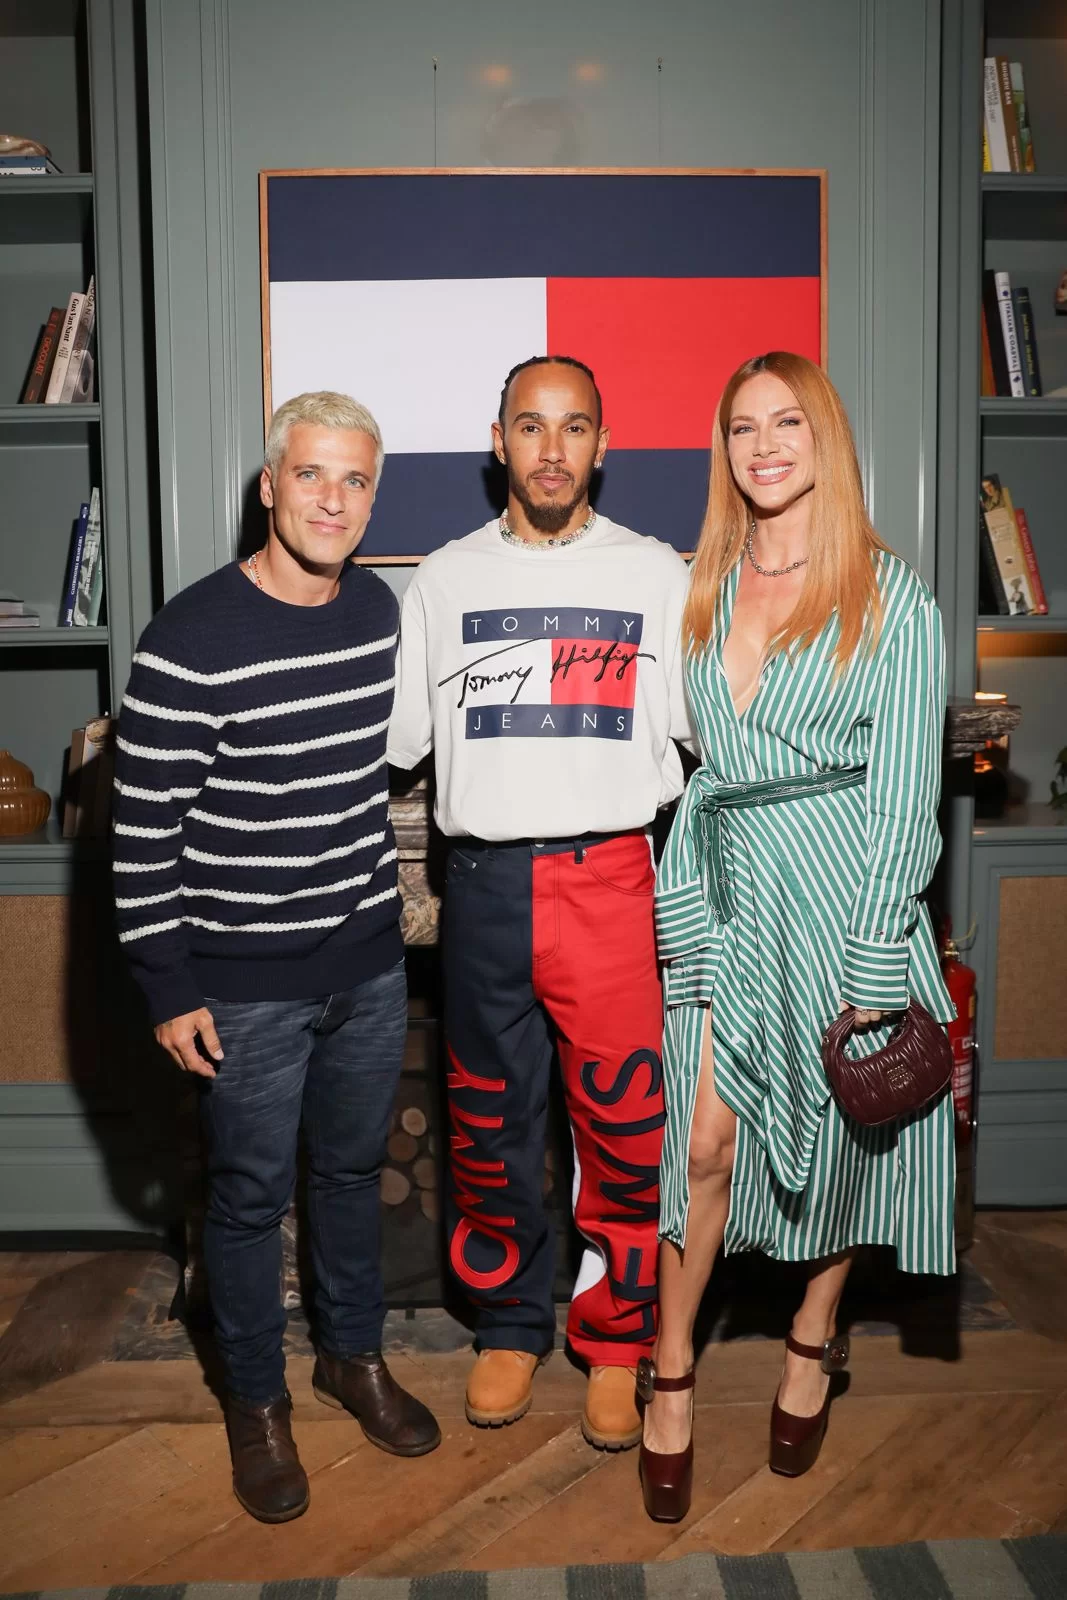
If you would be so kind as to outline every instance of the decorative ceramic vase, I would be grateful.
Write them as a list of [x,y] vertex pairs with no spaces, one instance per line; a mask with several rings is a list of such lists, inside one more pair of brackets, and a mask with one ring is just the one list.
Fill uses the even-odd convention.
[[34,785],[34,776],[29,768],[17,760],[6,749],[0,749],[0,836],[7,837],[29,834],[43,826],[52,807],[49,796]]

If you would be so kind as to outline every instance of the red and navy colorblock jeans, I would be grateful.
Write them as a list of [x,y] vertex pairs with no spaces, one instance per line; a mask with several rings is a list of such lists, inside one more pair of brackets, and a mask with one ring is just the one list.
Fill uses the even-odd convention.
[[574,1216],[586,1244],[567,1322],[572,1350],[591,1365],[634,1365],[655,1334],[658,1173],[664,1116],[661,1070],[662,1004],[653,927],[653,872],[647,839],[638,832],[605,839],[492,844],[460,839],[449,854],[444,914],[445,1013],[451,1152],[447,1223],[451,1271],[478,1310],[477,1346],[545,1353],[554,1343],[553,1240],[544,1211],[542,1179],[552,1049],[558,1050],[575,1150]]

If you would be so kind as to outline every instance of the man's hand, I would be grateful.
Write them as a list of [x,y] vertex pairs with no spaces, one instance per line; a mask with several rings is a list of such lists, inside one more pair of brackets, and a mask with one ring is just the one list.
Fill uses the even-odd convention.
[[856,1024],[860,1027],[873,1026],[881,1022],[884,1014],[881,1009],[867,1009],[850,1006],[849,1002],[841,1000],[839,1004],[839,1011],[843,1012],[850,1009],[854,1011]]
[[157,1026],[154,1031],[158,1042],[182,1070],[210,1078],[216,1077],[215,1069],[196,1047],[198,1034],[204,1048],[215,1061],[222,1062],[224,1054],[216,1031],[212,1014],[205,1006],[195,1011],[181,1015]]

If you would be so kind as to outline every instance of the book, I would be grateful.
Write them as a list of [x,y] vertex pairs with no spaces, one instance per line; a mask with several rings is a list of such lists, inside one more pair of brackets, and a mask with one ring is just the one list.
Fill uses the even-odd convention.
[[77,398],[83,366],[93,334],[95,322],[95,279],[91,277],[84,297],[74,337],[67,369],[60,396],[60,403],[71,403]]
[[25,608],[24,602],[14,594],[0,591],[0,616],[21,615]]
[[1036,167],[1032,134],[1029,122],[1023,68],[1021,63],[1013,61],[1010,66],[1012,93],[1018,125],[1022,159],[1022,170],[1027,173],[1035,173]]
[[35,176],[51,174],[57,174],[61,171],[50,158],[39,154],[16,155],[12,154],[0,154],[0,176],[15,176],[24,175]]
[[992,171],[992,167],[988,136],[988,134],[983,123],[982,154],[982,173],[988,173]]
[[99,619],[102,590],[102,561],[100,491],[95,486],[91,493],[84,546],[80,566],[74,607],[73,626],[95,626]]
[[74,609],[82,557],[84,549],[89,513],[89,503],[83,501],[73,535],[65,589],[57,620],[57,626],[68,627],[73,625]]
[[1042,581],[1034,547],[1025,512],[1022,507],[1015,507],[1014,513],[1026,563],[1030,577],[1030,584],[1034,602],[1034,609],[1038,614],[1047,615],[1049,610],[1046,592]]
[[1019,342],[1024,391],[1027,396],[1041,396],[1042,390],[1032,306],[1029,289],[1023,286],[1012,290],[1012,298],[1016,329]]
[[1026,615],[1034,611],[1035,605],[1021,539],[1009,495],[997,474],[984,474],[981,479],[980,500],[983,519],[992,545],[996,564],[1004,590],[1009,615]]
[[1008,616],[1009,608],[1006,593],[1001,579],[991,538],[980,505],[979,515],[979,614],[984,616],[1001,615]]
[[992,172],[1002,172],[1011,171],[1009,151],[1002,107],[996,58],[987,56],[984,61],[983,95],[985,132],[989,147]]
[[980,392],[983,397],[995,397],[997,393],[996,383],[994,375],[986,312],[984,304],[981,309],[981,381]]
[[995,274],[992,270],[984,270],[982,277],[982,300],[994,382],[994,393],[998,396],[1009,396],[1011,392],[1005,344]]
[[20,614],[0,614],[0,629],[10,629],[33,628],[40,626],[40,618],[38,614],[28,609],[24,609]]
[[84,298],[83,294],[76,291],[70,296],[44,402],[50,404],[59,403],[73,347]]
[[1010,396],[1015,397],[1024,397],[1025,393],[1022,369],[1022,360],[1014,313],[1010,275],[1003,271],[994,273],[997,301],[1006,360]]
[[114,765],[115,720],[109,716],[91,719],[84,727],[73,730],[67,770],[62,828],[63,837],[105,837],[109,829]]
[[20,398],[20,403],[28,404],[41,402],[46,391],[54,361],[64,315],[63,307],[53,307],[39,337],[30,372]]
[[1011,78],[1011,64],[1007,57],[997,56],[996,61],[1001,104],[1009,153],[1010,170],[1015,173],[1022,173],[1023,165],[1017,114]]

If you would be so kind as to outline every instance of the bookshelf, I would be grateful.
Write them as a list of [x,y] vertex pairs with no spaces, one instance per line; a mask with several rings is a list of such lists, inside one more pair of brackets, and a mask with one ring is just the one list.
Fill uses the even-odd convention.
[[[1008,803],[996,818],[977,818],[964,780],[950,803],[954,884],[950,900],[955,927],[978,926],[971,961],[978,974],[979,1127],[976,1190],[980,1205],[1067,1204],[1067,885],[1067,819],[1048,804],[1057,754],[1067,743],[1067,568],[1063,484],[1067,436],[1067,317],[1055,314],[1054,291],[1067,262],[1067,6],[1048,0],[946,0],[943,11],[941,358],[942,388],[939,493],[938,594],[950,623],[952,687],[957,695],[997,690],[1022,709],[1021,723],[1010,735]],[[996,473],[1026,514],[1049,604],[1049,616],[983,616],[978,609],[978,488],[980,476]],[[1013,287],[1029,287],[1044,395],[1030,398],[982,397],[979,346],[982,271],[1008,271]],[[1022,64],[1037,167],[1035,174],[981,173],[983,59],[999,55]]]
[[[0,588],[16,593],[42,615],[39,630],[0,630],[0,743],[29,766],[54,803],[47,825],[32,835],[0,839],[0,1229],[146,1230],[158,1227],[150,1197],[160,1183],[138,1154],[144,1129],[158,1126],[137,1109],[160,1082],[136,1053],[144,1021],[134,1018],[113,944],[107,841],[62,839],[60,799],[72,729],[118,705],[137,636],[152,613],[159,516],[149,446],[153,394],[143,19],[141,0],[36,0],[0,4],[0,99],[3,127],[47,144],[61,173],[0,179]],[[19,405],[23,382],[48,309],[85,287],[92,272],[96,280],[96,403],[77,405]],[[101,627],[56,628],[74,517],[94,484],[102,488],[105,589]]]

